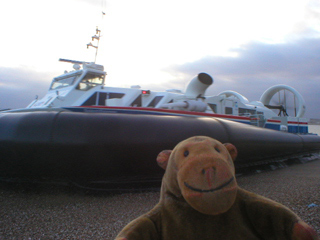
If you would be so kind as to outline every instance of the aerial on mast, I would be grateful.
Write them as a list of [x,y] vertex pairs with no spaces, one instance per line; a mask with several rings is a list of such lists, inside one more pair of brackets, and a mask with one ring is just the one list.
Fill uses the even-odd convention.
[[93,45],[91,41],[88,45],[87,43],[87,48],[92,47],[96,48],[95,58],[94,63],[96,62],[97,55],[99,46],[99,42],[101,35],[101,30],[98,29],[98,25],[96,28],[96,35],[92,36],[92,41],[97,40],[97,45]]
[[[87,48],[92,47],[96,49],[95,58],[94,63],[96,63],[97,55],[99,46],[99,42],[101,35],[101,31],[98,27],[97,25],[96,29],[96,33],[93,37],[92,35],[92,41],[97,40],[97,45],[93,45],[92,42],[91,42],[87,44]],[[102,25],[103,23],[103,18],[105,14],[104,10],[103,12],[102,10]],[[103,7],[103,1],[102,3],[102,9]]]

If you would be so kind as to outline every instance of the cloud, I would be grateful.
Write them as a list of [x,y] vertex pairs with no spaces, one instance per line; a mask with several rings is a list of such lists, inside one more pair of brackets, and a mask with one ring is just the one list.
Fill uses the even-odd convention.
[[49,87],[52,78],[54,74],[52,73],[45,73],[39,72],[29,69],[23,67],[17,68],[12,68],[0,67],[0,109],[15,108],[25,108],[38,94],[40,98],[46,93]]
[[175,76],[183,76],[186,80],[200,72],[208,72],[215,80],[215,84],[207,92],[207,94],[215,95],[224,90],[233,90],[238,92],[245,96],[250,100],[259,100],[262,93],[268,88],[277,84],[285,84],[293,87],[299,91],[305,99],[307,107],[307,113],[305,117],[320,118],[320,112],[317,105],[320,101],[320,97],[319,93],[320,87],[320,38],[306,38],[286,43],[270,44],[259,42],[253,42],[246,44],[239,48],[231,50],[237,57],[208,56],[193,62],[177,65],[172,65],[164,70]]

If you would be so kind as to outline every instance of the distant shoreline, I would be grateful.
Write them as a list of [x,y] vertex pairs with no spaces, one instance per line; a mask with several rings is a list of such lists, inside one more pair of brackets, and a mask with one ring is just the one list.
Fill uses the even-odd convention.
[[320,125],[320,119],[310,119],[308,123],[310,125]]

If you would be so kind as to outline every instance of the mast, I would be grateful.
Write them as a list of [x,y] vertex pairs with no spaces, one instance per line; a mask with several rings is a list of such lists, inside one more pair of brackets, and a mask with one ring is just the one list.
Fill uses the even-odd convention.
[[94,63],[96,63],[97,53],[98,53],[99,43],[101,35],[101,30],[98,29],[98,25],[96,28],[96,35],[92,36],[92,41],[97,40],[97,45],[93,45],[91,41],[88,45],[87,43],[87,48],[92,47],[94,47],[96,50]]
[[[96,49],[95,58],[94,63],[96,63],[97,55],[99,47],[99,43],[101,35],[101,31],[98,27],[97,25],[96,29],[96,33],[93,37],[92,35],[92,41],[97,40],[97,45],[93,45],[91,41],[88,45],[87,43],[87,48],[92,47]],[[103,12],[102,10],[102,25],[103,23],[103,18],[105,14],[104,10]]]

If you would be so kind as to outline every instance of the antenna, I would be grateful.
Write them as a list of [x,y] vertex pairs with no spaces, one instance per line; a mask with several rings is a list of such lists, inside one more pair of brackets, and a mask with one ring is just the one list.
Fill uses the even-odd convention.
[[90,42],[91,43],[87,44],[87,48],[91,47],[96,48],[95,58],[94,63],[96,63],[96,60],[99,46],[99,42],[101,35],[101,30],[98,29],[98,25],[96,28],[96,35],[92,36],[92,41],[97,40],[97,42],[98,40],[97,45],[94,45]]
[[[90,47],[92,47],[96,49],[95,58],[94,63],[96,63],[97,55],[99,47],[99,43],[101,35],[101,31],[98,27],[97,25],[96,29],[96,33],[93,37],[92,35],[92,41],[97,40],[97,45],[93,45],[92,42],[88,43],[87,46],[87,50]],[[100,12],[102,13],[102,23],[100,24],[103,24],[103,18],[106,13],[104,11]],[[102,3],[102,9],[103,7],[103,1]]]

